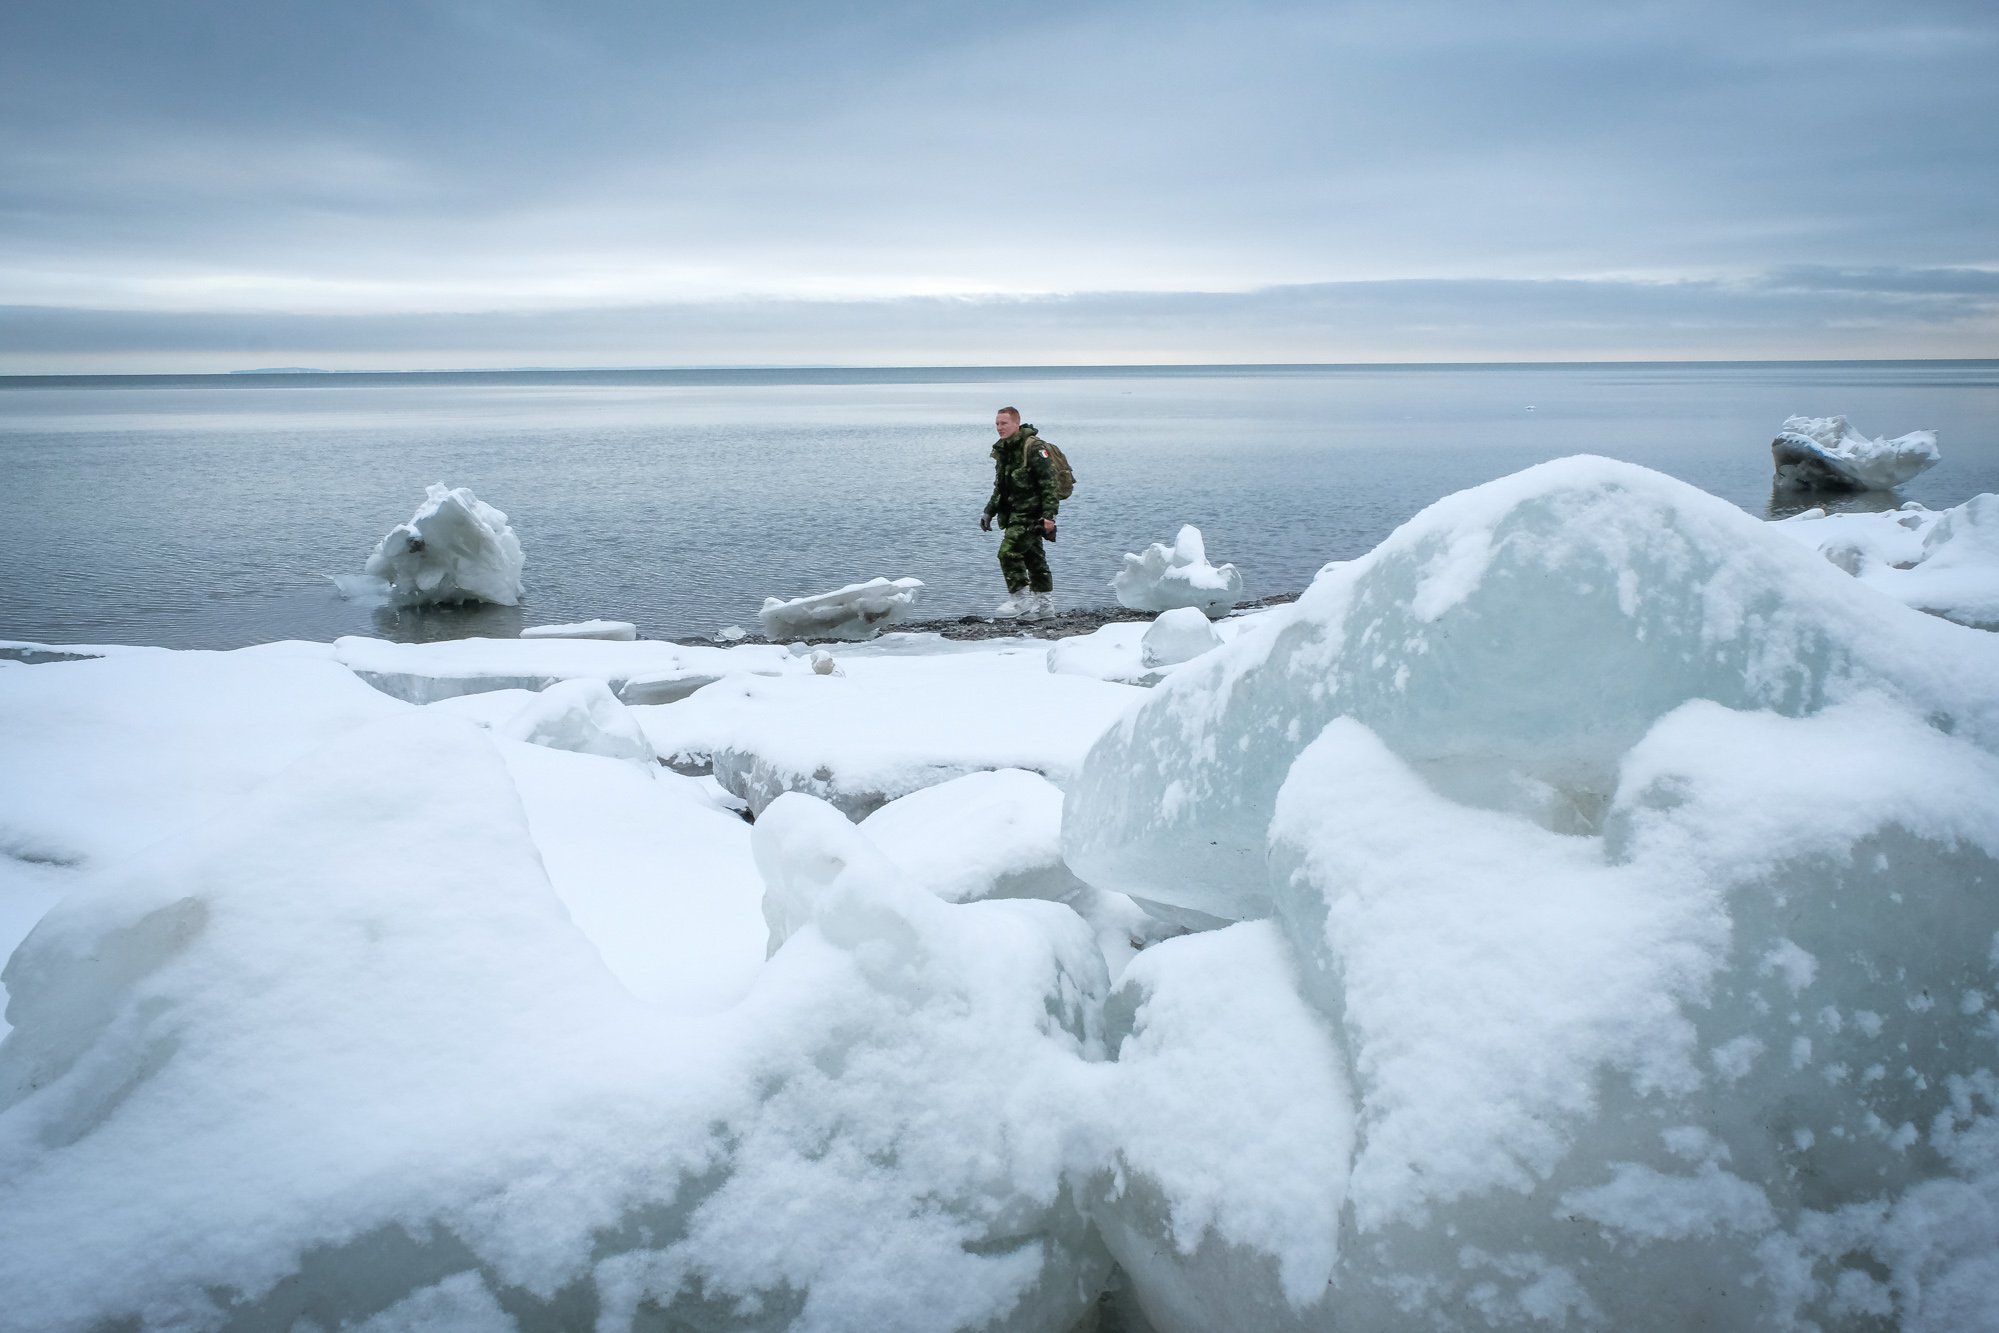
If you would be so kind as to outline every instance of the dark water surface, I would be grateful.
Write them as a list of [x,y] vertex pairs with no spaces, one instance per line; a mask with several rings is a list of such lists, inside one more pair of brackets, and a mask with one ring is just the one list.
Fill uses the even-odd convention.
[[[1771,494],[1768,443],[1786,414],[1846,414],[1870,436],[1937,429],[1944,461],[1895,496],[1942,508],[1999,486],[1999,361],[1408,367],[550,372],[378,375],[0,378],[0,638],[212,647],[359,632],[409,638],[511,633],[521,625],[603,616],[636,621],[647,636],[705,635],[733,622],[751,628],[763,596],[795,596],[882,574],[926,580],[925,616],[989,610],[1002,594],[991,536],[975,526],[988,489],[992,409],[1012,403],[1067,451],[1081,479],[1051,554],[1062,603],[1105,604],[1120,554],[1198,524],[1214,560],[1237,563],[1251,596],[1299,590],[1325,561],[1359,555],[1435,498],[1544,460],[1589,451],[1652,466],[1769,517],[1789,499]],[[525,607],[397,614],[342,601],[326,576],[357,572],[376,539],[411,512],[431,481],[466,486],[508,513],[527,553]]]

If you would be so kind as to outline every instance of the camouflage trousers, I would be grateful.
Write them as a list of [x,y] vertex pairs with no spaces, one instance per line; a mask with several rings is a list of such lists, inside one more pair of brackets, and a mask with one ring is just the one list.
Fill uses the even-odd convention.
[[1011,595],[1028,586],[1035,592],[1053,592],[1052,575],[1046,559],[1039,519],[1009,526],[1004,529],[998,550],[998,559],[1007,590]]

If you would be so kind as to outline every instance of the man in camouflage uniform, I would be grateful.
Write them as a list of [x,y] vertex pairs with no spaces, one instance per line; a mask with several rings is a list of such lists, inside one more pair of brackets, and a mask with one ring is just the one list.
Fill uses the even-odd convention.
[[996,616],[1037,619],[1053,613],[1052,578],[1043,547],[1044,539],[1054,539],[1060,498],[1056,471],[1047,449],[1039,443],[1035,426],[1022,424],[1017,409],[1005,406],[996,413],[995,426],[999,438],[990,451],[995,467],[995,486],[982,514],[981,529],[990,531],[996,517],[1004,530],[997,557],[1009,596],[995,611]]

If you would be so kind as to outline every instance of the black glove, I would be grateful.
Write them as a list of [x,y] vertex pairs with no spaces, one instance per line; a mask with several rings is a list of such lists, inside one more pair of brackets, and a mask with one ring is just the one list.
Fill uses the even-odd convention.
[[993,514],[982,514],[980,521],[980,526],[983,531],[990,531],[993,524]]

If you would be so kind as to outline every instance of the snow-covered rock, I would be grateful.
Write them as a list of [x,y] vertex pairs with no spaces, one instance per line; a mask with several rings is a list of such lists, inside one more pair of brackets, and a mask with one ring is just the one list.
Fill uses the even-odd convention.
[[1818,418],[1793,416],[1786,419],[1771,446],[1777,486],[1794,489],[1891,490],[1911,480],[1940,460],[1934,431],[1916,431],[1891,439],[1873,439],[1855,432],[1844,416]]
[[1817,508],[1773,524],[1772,528],[1816,550],[1837,567],[1910,606],[1959,623],[1985,629],[1999,629],[1999,496],[1987,493],[1946,511],[1930,511],[1914,501],[1890,512],[1829,514]]
[[1185,663],[1221,645],[1223,641],[1201,611],[1189,606],[1161,613],[1146,630],[1141,639],[1141,662],[1148,669]]
[[1015,768],[973,773],[905,795],[868,815],[859,827],[914,882],[952,903],[1013,896],[1068,901],[1086,888],[1067,868],[1060,851],[1062,791],[1041,775]]
[[[1331,1299],[1316,1310],[1246,1259],[1210,1281],[1237,1283],[1229,1308],[1276,1311],[1256,1327],[1856,1328],[1876,1317],[1901,1328],[1950,1328],[1999,1243],[1999,1028],[1988,1021],[1999,974],[1999,640],[1896,607],[1728,504],[1630,464],[1571,458],[1444,499],[1361,559],[1328,571],[1275,625],[1177,672],[1094,748],[1066,803],[1066,860],[1090,883],[1225,917],[1273,916],[1298,963],[1298,985],[1329,1024],[1356,1101],[1354,1154],[1325,1181],[1342,1199]],[[1168,1194],[1133,1244],[1187,1254]],[[1212,1291],[1140,1283],[1194,1328]],[[1274,1268],[1285,1250],[1269,1239],[1250,1248]]]
[[1157,612],[1192,606],[1212,618],[1226,613],[1242,598],[1242,577],[1231,563],[1217,567],[1208,564],[1201,532],[1191,524],[1181,527],[1173,544],[1155,543],[1139,554],[1125,554],[1122,570],[1114,577],[1111,585],[1120,604],[1130,609]]
[[916,578],[878,578],[825,593],[789,600],[767,598],[758,614],[766,637],[773,640],[817,638],[864,640],[887,626],[907,619],[925,586]]
[[478,499],[468,488],[433,484],[411,519],[387,532],[369,556],[361,576],[334,579],[346,596],[379,595],[398,605],[484,602],[513,607],[520,602],[524,554],[504,512]]
[[494,729],[507,738],[554,749],[624,760],[649,768],[658,762],[652,746],[627,708],[619,702],[604,682],[587,677],[555,683],[530,698],[509,720]]
[[524,627],[519,633],[519,637],[525,639],[588,639],[628,642],[637,640],[637,628],[632,622],[601,619],[593,619],[587,621]]

